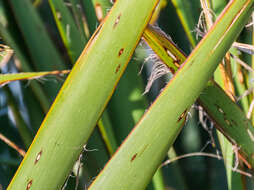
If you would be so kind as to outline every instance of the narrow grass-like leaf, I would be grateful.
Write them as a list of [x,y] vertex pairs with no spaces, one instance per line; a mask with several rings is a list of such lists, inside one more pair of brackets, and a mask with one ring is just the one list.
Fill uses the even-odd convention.
[[69,0],[71,4],[71,6],[72,12],[76,22],[78,28],[83,37],[86,37],[84,26],[84,23],[82,17],[83,16],[81,12],[81,8],[82,8],[80,3],[79,0]]
[[39,72],[32,72],[20,73],[4,74],[0,74],[0,86],[8,84],[8,83],[20,80],[27,80],[38,79],[46,76],[55,75],[62,75],[67,74],[71,71],[69,70],[64,70],[62,71],[57,71]]
[[100,119],[97,124],[99,128],[101,135],[105,143],[110,155],[113,155],[117,148],[117,144],[116,140],[112,126],[107,110],[104,110],[104,111],[101,118]]
[[216,15],[219,15],[224,8],[227,4],[227,0],[211,0],[212,9]]
[[[8,188],[9,189],[21,189],[32,188],[39,189],[43,188],[50,189],[59,189],[63,184],[68,174],[84,145],[87,141],[95,125],[107,103],[133,52],[141,36],[143,31],[152,15],[152,13],[158,2],[157,0],[143,1],[129,0],[131,1],[117,1],[104,21],[99,27],[87,45],[81,56],[70,73],[54,103],[47,115],[42,125],[17,172]],[[129,29],[126,34],[126,25]]]
[[[26,147],[27,148],[28,148],[32,141],[33,136],[32,133],[32,132],[24,120],[22,116],[17,103],[10,89],[7,86],[3,88],[7,101],[7,103],[12,113],[14,121],[17,127],[24,144]],[[3,65],[8,64],[8,63],[13,61],[12,57],[13,55],[13,50],[12,50],[6,46],[2,45],[1,48],[0,53],[0,63]],[[1,73],[0,75],[1,77]]]
[[[9,23],[4,24],[3,22],[1,23],[0,24],[0,34],[3,39],[5,42],[7,44],[14,50],[15,54],[18,58],[20,60],[21,66],[21,70],[25,72],[31,72],[33,71],[31,66],[29,65],[29,61],[25,55],[24,56],[24,51],[22,51],[22,47],[20,47],[20,45],[16,43],[16,40],[9,34],[11,33],[9,28],[11,24]],[[41,106],[45,113],[46,112],[47,112],[50,106],[48,99],[44,91],[43,91],[41,86],[36,82],[32,82],[31,85],[30,85],[33,90],[36,97],[40,103]],[[8,19],[5,16],[2,11],[2,18]],[[1,2],[0,6],[4,6],[3,2]]]
[[[23,1],[10,0],[9,3],[13,11],[16,20],[18,24],[24,38],[23,39],[27,46],[35,68],[39,71],[57,70],[62,69],[60,70],[67,69],[57,50],[49,37],[43,24],[36,10],[33,6],[31,1],[27,0]],[[55,97],[60,85],[59,83],[48,83],[48,85],[44,87],[47,88],[47,93],[50,97],[52,102]]]
[[144,189],[153,175],[157,168],[180,131],[185,119],[187,111],[203,89],[219,63],[241,30],[253,10],[254,1],[245,0],[243,1],[231,1],[216,22],[212,28],[187,59],[182,67],[166,87],[149,109],[109,162],[89,188],[90,190],[117,189]]
[[196,43],[196,40],[194,35],[195,23],[194,18],[192,14],[193,14],[191,10],[191,5],[189,1],[187,0],[172,0],[172,2],[175,7],[180,20],[186,33],[192,47],[195,47]]
[[[239,97],[245,93],[247,89],[246,86],[242,68],[237,62],[236,60],[232,58],[231,60],[234,73],[234,80],[236,91],[237,96],[239,96]],[[248,113],[249,105],[249,101],[247,96],[240,98],[239,102],[242,108],[246,115]],[[235,48],[231,48],[230,52],[236,54],[237,54],[237,50]]]
[[162,170],[160,170],[160,169],[156,171],[154,176],[153,177],[153,185],[155,190],[165,190],[165,185],[161,179],[163,179],[163,175]]
[[150,21],[150,24],[153,24],[158,20],[161,10],[165,8],[166,7],[168,2],[166,1],[168,0],[160,0],[160,1],[156,8],[152,17]]
[[49,0],[49,3],[53,14],[60,34],[68,53],[73,63],[75,63],[76,60],[82,51],[87,41],[86,36],[82,35],[82,34],[78,29],[72,16],[65,4],[64,1],[54,0]]
[[88,25],[90,35],[95,31],[98,24],[98,22],[95,11],[92,0],[81,0],[81,4],[82,3],[86,18]]
[[12,93],[8,87],[4,87],[4,91],[7,97],[8,107],[9,105],[10,109],[12,112],[14,119],[18,128],[18,130],[21,136],[25,146],[27,148],[29,147],[32,141],[33,137],[32,131],[28,128],[28,126],[25,122],[21,114],[14,97]]
[[[49,70],[48,66],[52,70],[57,68],[59,69],[63,69],[63,62],[60,57],[49,37],[45,29],[39,16],[30,1],[22,1],[24,2],[19,1],[11,0],[10,3],[14,13],[15,17],[18,22],[23,34],[26,43],[29,48],[32,58],[36,62],[36,66],[45,70]],[[37,58],[40,57],[40,60]]]

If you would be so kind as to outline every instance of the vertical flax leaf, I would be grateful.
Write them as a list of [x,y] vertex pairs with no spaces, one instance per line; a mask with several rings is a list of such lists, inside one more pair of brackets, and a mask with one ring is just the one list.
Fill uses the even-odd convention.
[[101,117],[97,124],[99,128],[99,130],[104,141],[106,145],[108,151],[110,155],[113,155],[117,148],[117,144],[114,132],[112,126],[110,118],[108,113],[105,109]]
[[82,51],[87,41],[86,37],[80,33],[70,12],[66,6],[63,1],[55,0],[49,0],[49,3],[53,14],[60,34],[68,53],[73,63],[75,63],[75,62]]
[[[33,6],[31,1],[27,0],[21,1],[11,0],[7,3],[9,3],[13,11],[16,20],[22,33],[24,41],[28,48],[29,52],[34,64],[35,68],[40,71],[47,71],[52,70],[65,69],[66,67],[57,50],[49,36],[36,10]],[[57,92],[61,85],[57,83],[49,83],[45,86],[47,94],[49,95],[52,101],[55,97]]]
[[[11,0],[10,3],[14,13],[15,17],[18,22],[26,43],[28,45],[32,58],[36,62],[37,66],[44,70],[52,70],[63,69],[63,62],[60,57],[48,35],[38,14],[35,9],[32,5],[30,1],[27,0],[23,1],[19,1]],[[40,57],[40,59],[37,58]]]
[[91,34],[96,30],[96,25],[97,27],[98,22],[95,11],[92,0],[81,0],[82,5],[83,3],[83,7],[85,14],[88,25],[90,35]]
[[84,27],[84,23],[82,17],[81,10],[81,6],[79,2],[79,0],[69,0],[71,4],[71,6],[72,12],[78,28],[80,32],[84,37],[86,36]]
[[18,105],[15,99],[15,98],[12,93],[8,87],[4,87],[4,91],[7,97],[8,106],[12,112],[13,116],[15,122],[24,144],[27,150],[30,145],[32,141],[33,137],[32,131],[30,130],[28,126],[25,122],[18,107]]
[[175,8],[181,22],[189,40],[193,48],[196,44],[196,40],[194,34],[194,32],[192,32],[195,28],[195,23],[192,10],[191,9],[191,2],[187,0],[172,0],[172,2]]
[[246,0],[241,1],[231,1],[212,28],[187,59],[182,67],[166,87],[142,118],[109,162],[89,188],[89,190],[118,189],[144,189],[149,182],[154,173],[161,162],[180,131],[185,119],[186,111],[199,95],[212,75],[218,64],[230,47],[233,42],[240,32],[247,20],[253,10],[254,1]]
[[[9,186],[8,189],[25,189],[29,187],[31,189],[60,189],[64,182],[83,147],[87,141],[95,125],[107,103],[133,52],[141,36],[144,29],[148,23],[159,0],[142,1],[130,0],[128,1],[117,1],[107,17],[99,27],[87,45],[85,49],[66,80],[60,92],[42,124],[22,163]],[[126,26],[128,26],[128,32],[126,32]]]
[[[33,70],[30,64],[28,63],[32,62],[28,58],[25,50],[26,48],[23,43],[21,36],[16,34],[20,34],[18,28],[15,24],[13,17],[11,17],[9,8],[5,5],[9,2],[4,1],[0,1],[0,18],[1,16],[0,25],[0,35],[3,39],[5,43],[9,45],[14,51],[16,55],[20,62],[21,67],[20,70],[28,72]],[[41,85],[36,81],[32,81],[29,86],[24,93],[29,94],[29,96],[24,96],[24,101],[27,106],[30,118],[31,125],[33,129],[37,130],[39,127],[44,115],[48,110],[50,106],[48,98],[43,90]],[[36,107],[36,110],[30,109]]]

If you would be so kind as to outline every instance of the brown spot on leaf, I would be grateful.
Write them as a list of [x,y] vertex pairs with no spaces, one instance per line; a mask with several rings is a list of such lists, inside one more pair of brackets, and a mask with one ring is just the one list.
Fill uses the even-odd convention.
[[175,70],[171,67],[169,67],[169,71],[170,70],[172,74],[175,74]]
[[42,154],[42,149],[37,155],[35,160],[34,163],[35,164],[37,164],[40,159]]
[[113,29],[117,26],[119,22],[121,17],[121,12],[116,19],[114,25],[113,24]]
[[180,116],[177,121],[178,122],[182,120],[186,115],[187,111],[187,109],[185,109],[185,110]]
[[26,190],[29,190],[31,187],[33,181],[31,180],[30,180],[27,185]]
[[131,159],[131,162],[134,161],[137,156],[137,153],[133,155]]
[[118,64],[118,65],[115,71],[115,74],[117,74],[120,69],[121,65],[122,64]]
[[121,48],[118,53],[119,58],[122,54],[124,50],[124,48]]

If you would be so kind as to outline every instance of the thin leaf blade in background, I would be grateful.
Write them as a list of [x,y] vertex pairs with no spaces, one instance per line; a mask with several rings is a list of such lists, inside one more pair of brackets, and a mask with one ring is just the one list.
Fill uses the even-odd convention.
[[49,0],[49,3],[53,14],[60,34],[63,41],[65,45],[70,58],[73,63],[75,63],[75,62],[82,51],[83,47],[84,48],[87,41],[86,36],[82,35],[79,31],[71,14],[68,9],[65,5],[63,1],[53,0]]

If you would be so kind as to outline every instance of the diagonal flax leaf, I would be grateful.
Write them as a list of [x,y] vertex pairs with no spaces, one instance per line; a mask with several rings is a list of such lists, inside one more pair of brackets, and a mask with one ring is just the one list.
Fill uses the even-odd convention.
[[60,71],[56,71],[40,72],[30,72],[18,73],[4,74],[0,74],[0,86],[2,86],[8,84],[8,83],[20,80],[25,80],[38,79],[46,76],[53,75],[62,75],[67,74],[71,71],[69,70],[64,70]]
[[198,96],[203,89],[219,63],[235,39],[239,34],[251,13],[253,9],[254,1],[248,0],[242,0],[240,1],[231,1],[225,9],[212,28],[187,59],[181,68],[145,114],[109,162],[89,188],[90,190],[117,189],[144,189],[164,157],[180,131],[186,116],[186,112]]
[[[22,163],[9,186],[8,189],[60,189],[62,186],[79,154],[82,150],[84,145],[87,141],[95,125],[107,103],[133,52],[141,36],[144,29],[148,23],[159,0],[142,1],[130,0],[128,1],[117,1],[114,5],[106,19],[100,25],[89,42],[64,84],[60,92],[42,124]],[[128,26],[128,32],[126,32],[126,26]]]
[[216,123],[216,128],[220,130],[228,139],[233,145],[239,148],[240,159],[250,168],[254,168],[254,162],[253,158],[254,152],[254,145],[253,147],[254,139],[254,129],[249,119],[247,119],[245,115],[242,111],[224,92],[214,81],[210,81],[199,98],[199,101],[209,115]]
[[[254,142],[251,136],[254,132],[254,130],[251,124],[251,121],[247,119],[244,112],[240,109],[238,105],[234,103],[231,99],[219,86],[217,83],[211,80],[206,87],[202,92],[198,100],[199,102],[208,113],[210,118],[217,124],[216,126],[229,140],[232,144],[236,146],[241,148],[240,151],[243,160],[249,167],[252,162],[252,167],[254,167],[253,161],[251,162],[252,156],[254,153],[254,148],[253,144]],[[165,58],[171,55],[175,55],[180,61],[179,57],[184,60],[184,55],[175,45],[172,41],[168,39],[149,25],[144,32],[144,38],[148,44],[168,67],[170,67],[175,63],[171,62],[166,62],[171,59]],[[162,49],[170,49],[171,51],[169,55],[165,54],[160,51]],[[180,65],[183,62],[179,62]],[[232,170],[232,168],[229,169]]]
[[[79,34],[83,27],[83,23],[78,22],[76,23],[80,25],[77,28],[75,22],[79,20],[78,14],[78,10],[74,8],[76,2],[72,1],[71,7],[75,16],[75,21],[68,9],[66,4],[64,1],[54,0],[49,0],[50,6],[56,22],[59,31],[61,35],[61,37],[65,44],[67,51],[68,51],[73,63],[75,63],[83,48],[85,40]],[[96,147],[101,151],[90,152],[88,159],[86,159],[86,165],[85,172],[88,173],[90,178],[97,175],[101,167],[103,167],[108,160],[108,152],[111,156],[115,150],[116,150],[117,146],[110,120],[106,110],[105,109],[100,119],[97,124],[99,130],[95,130],[91,136],[87,145],[88,147],[91,145]],[[91,14],[94,9],[92,3],[88,4],[90,0],[86,2],[85,6],[86,8],[84,13]],[[91,28],[96,29],[96,27],[89,27],[92,22],[88,22],[88,27]],[[87,21],[92,17],[86,17]],[[93,7],[87,7],[87,6],[91,5]],[[107,149],[104,148],[106,144]],[[97,162],[96,158],[99,158]],[[91,10],[87,13],[86,11]],[[92,165],[91,163],[90,159],[92,161]],[[94,30],[91,31],[94,32]]]
[[[137,75],[139,70],[138,65],[139,61],[135,59],[141,59],[142,53],[138,50],[141,48],[137,47],[135,51],[135,58],[133,58],[125,71],[124,75],[121,78],[114,94],[111,99],[98,124],[101,133],[106,142],[107,148],[112,155],[117,150],[115,145],[120,145],[122,142],[142,116],[147,108],[148,102],[146,96],[142,96],[144,88],[142,77]],[[93,0],[95,6],[93,9],[99,11],[101,6],[102,10],[108,11],[113,4],[107,0]],[[164,184],[163,178],[158,169],[156,177],[152,179],[154,190],[158,190],[165,189]],[[157,18],[160,11],[161,5],[165,1],[160,1],[156,8],[150,21]],[[107,114],[107,110],[110,118],[112,128],[115,136],[110,135],[110,131],[110,127],[105,120]],[[85,7],[89,5],[90,0],[86,0]],[[109,133],[104,133],[103,130],[108,131]],[[90,13],[92,8],[87,7],[86,10],[90,8]],[[104,129],[102,127],[100,124],[104,124]],[[101,15],[98,12],[97,16]],[[92,23],[92,19],[91,21],[87,23]],[[86,17],[89,19],[92,17]],[[114,150],[113,152],[110,150]]]

